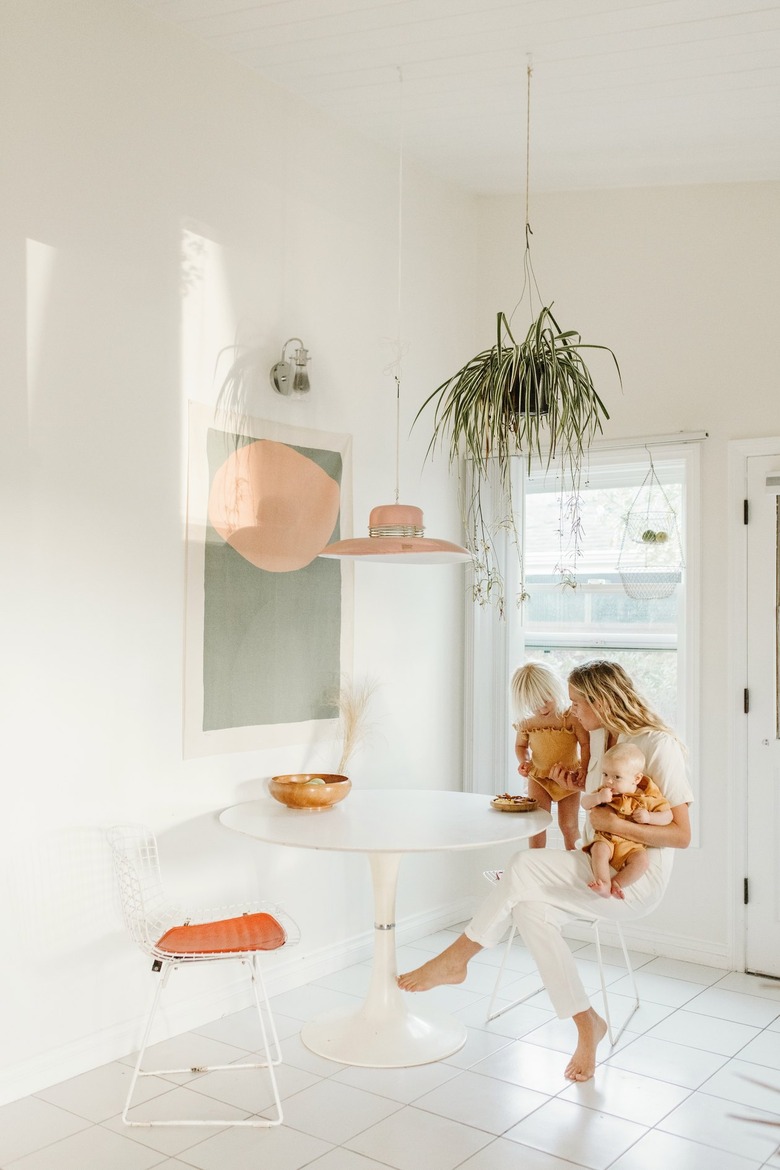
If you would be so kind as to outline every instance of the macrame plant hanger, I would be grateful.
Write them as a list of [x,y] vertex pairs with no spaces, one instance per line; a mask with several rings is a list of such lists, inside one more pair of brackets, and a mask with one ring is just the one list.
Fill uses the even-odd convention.
[[684,564],[677,514],[656,474],[649,449],[650,467],[625,518],[617,569],[626,595],[637,600],[663,599],[671,595],[680,579]]

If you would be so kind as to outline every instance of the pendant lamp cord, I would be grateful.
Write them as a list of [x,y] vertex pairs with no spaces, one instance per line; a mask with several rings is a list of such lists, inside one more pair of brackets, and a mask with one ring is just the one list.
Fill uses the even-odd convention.
[[396,474],[395,503],[398,504],[400,499],[400,490],[399,486],[400,480],[400,385],[400,378],[396,373],[395,377],[396,387]]
[[397,362],[394,376],[396,384],[396,470],[395,503],[398,504],[400,499],[400,398],[402,351],[402,296],[403,274],[403,200],[404,148],[404,127],[405,121],[404,110],[403,74],[402,67],[398,65],[399,93],[399,153],[398,176],[398,212],[397,235],[398,246],[397,265]]

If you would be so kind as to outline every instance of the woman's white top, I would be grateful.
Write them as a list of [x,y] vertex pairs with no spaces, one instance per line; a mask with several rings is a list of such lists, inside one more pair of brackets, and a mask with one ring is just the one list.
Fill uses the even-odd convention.
[[[694,798],[688,776],[685,755],[681,744],[674,736],[666,732],[654,730],[646,730],[631,735],[619,734],[618,741],[635,745],[645,755],[644,773],[653,780],[673,808],[682,804],[691,804]],[[602,728],[590,732],[590,746],[591,754],[585,788],[586,792],[593,792],[602,786],[602,762],[606,740],[606,730]],[[671,869],[675,849],[661,848],[662,863],[667,876]],[[590,817],[586,816],[583,838],[585,844],[593,838]]]

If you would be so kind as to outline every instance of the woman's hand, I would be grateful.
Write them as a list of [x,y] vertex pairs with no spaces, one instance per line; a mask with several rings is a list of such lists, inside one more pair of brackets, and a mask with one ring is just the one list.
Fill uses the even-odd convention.
[[688,804],[683,804],[672,807],[672,821],[667,825],[639,824],[618,816],[612,809],[606,806],[600,806],[591,810],[590,816],[593,829],[598,832],[612,833],[638,843],[656,847],[686,848],[690,842],[691,834]]
[[531,761],[525,761],[518,766],[518,770],[519,774],[527,777],[529,775],[531,768]]
[[622,829],[626,824],[625,819],[621,817],[611,809],[602,804],[593,807],[590,811],[590,818],[593,831],[616,834],[620,834]]
[[549,775],[549,779],[573,792],[579,792],[584,788],[585,782],[585,777],[580,772],[567,769],[560,764],[556,764],[550,770]]

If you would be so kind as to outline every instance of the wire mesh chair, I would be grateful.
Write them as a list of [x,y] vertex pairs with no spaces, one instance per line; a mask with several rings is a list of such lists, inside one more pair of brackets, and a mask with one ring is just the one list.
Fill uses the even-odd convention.
[[[260,953],[296,944],[301,937],[297,925],[277,906],[266,902],[186,911],[168,902],[162,885],[156,839],[150,829],[136,825],[116,825],[107,832],[118,883],[124,920],[132,939],[153,960],[152,971],[162,973],[155,990],[122,1115],[123,1122],[130,1126],[171,1126],[178,1125],[274,1127],[282,1123],[283,1113],[274,1067],[282,1062],[281,1050],[259,961]],[[248,967],[263,1042],[264,1062],[148,1070],[141,1067],[161,998],[172,971],[181,965],[237,959]],[[225,1069],[267,1069],[276,1112],[271,1119],[254,1114],[248,1119],[171,1120],[129,1120],[128,1113],[139,1077],[188,1072],[204,1073]]]
[[[577,914],[572,920],[585,923],[593,927],[604,1010],[610,1044],[613,1048],[622,1035],[628,1023],[640,1006],[639,994],[633,968],[620,923],[611,919],[609,925],[615,928],[621,947],[634,998],[632,1006],[619,1029],[615,1031],[612,1023],[605,977],[599,927],[601,920],[596,916]],[[543,989],[541,985],[510,1003],[494,1011],[494,1006],[499,993],[506,965],[517,930],[514,922],[509,934],[491,998],[487,1009],[486,1022],[490,1022],[525,1002]],[[482,875],[492,884],[497,884],[501,879],[503,870],[485,870]]]

